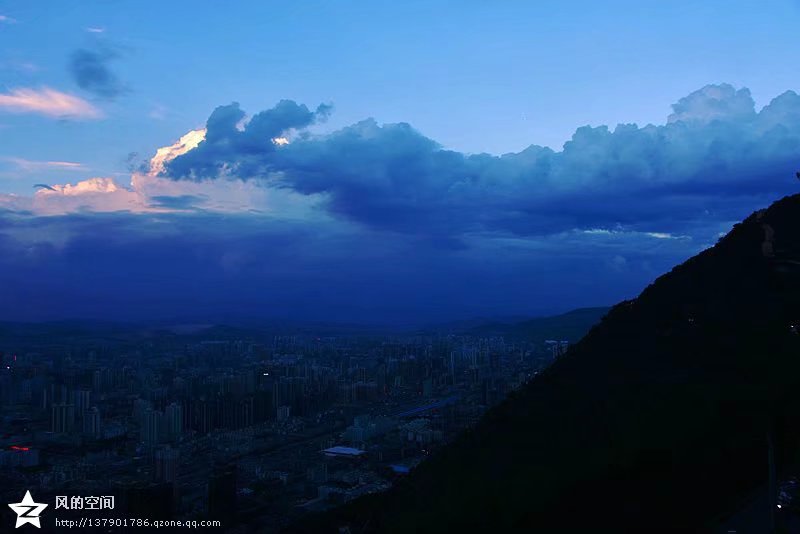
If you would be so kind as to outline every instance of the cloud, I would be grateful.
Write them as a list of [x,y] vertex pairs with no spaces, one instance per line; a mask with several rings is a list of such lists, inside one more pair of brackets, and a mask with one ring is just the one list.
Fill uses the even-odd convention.
[[215,177],[226,172],[227,168],[253,176],[268,171],[263,166],[265,155],[276,150],[283,145],[272,140],[283,138],[286,132],[303,129],[317,122],[325,120],[331,111],[331,107],[323,104],[313,111],[290,100],[282,100],[273,108],[256,114],[240,127],[246,116],[237,103],[219,107],[214,110],[207,122],[204,139],[195,148],[171,161],[169,171],[172,176],[199,180]]
[[668,118],[668,122],[689,121],[695,121],[710,122],[716,120],[728,120],[732,119],[745,120],[755,118],[754,102],[748,89],[744,88],[738,90],[727,84],[720,85],[709,85],[682,98],[672,106],[674,112]]
[[0,194],[0,214],[4,210],[16,213],[22,213],[32,217],[63,215],[71,213],[94,213],[125,212],[136,213],[160,211],[155,207],[151,207],[145,198],[137,191],[119,185],[110,177],[93,177],[70,184],[50,184],[38,183],[33,186],[36,190],[32,196]]
[[116,98],[127,90],[125,86],[117,76],[112,71],[109,66],[112,61],[119,58],[119,53],[114,49],[104,46],[93,50],[87,49],[76,50],[71,56],[69,64],[69,71],[75,81],[80,88],[101,98],[108,99]]
[[105,194],[117,192],[120,189],[111,178],[90,178],[74,185],[70,184],[62,185],[55,185],[50,187],[49,190],[42,192],[43,195],[49,195],[55,193],[66,196],[77,196],[96,193]]
[[46,170],[75,171],[84,171],[88,170],[84,164],[76,162],[62,161],[44,161],[30,160],[22,158],[10,157],[0,157],[0,161],[5,161],[14,165],[17,170],[28,173]]
[[151,206],[167,208],[173,210],[191,210],[202,206],[208,198],[204,196],[192,195],[180,195],[176,196],[162,195],[158,195],[150,198]]
[[37,89],[31,88],[19,88],[0,94],[0,109],[12,113],[32,113],[57,118],[90,119],[97,119],[103,116],[102,112],[91,104],[77,96],[55,90],[48,87],[42,87]]
[[[0,311],[0,319],[12,315],[18,320],[76,317],[153,320],[183,318],[223,321],[262,318],[379,322],[398,324],[432,322],[452,317],[543,313],[588,304],[602,304],[633,292],[689,249],[685,244],[654,240],[632,243],[599,241],[594,237],[576,235],[516,241],[478,239],[466,249],[452,250],[409,236],[388,236],[351,227],[244,214],[220,215],[191,211],[165,214],[83,213],[42,217],[0,214],[0,298],[5,305]],[[624,273],[614,257],[625,257]]]
[[164,173],[165,163],[194,149],[205,139],[206,133],[206,129],[198,129],[189,131],[173,144],[157,149],[156,153],[150,161],[149,166],[145,171],[152,175]]
[[0,14],[0,23],[7,24],[13,24],[18,22],[17,20],[11,17],[4,15]]
[[[143,164],[134,162],[136,155],[129,155],[131,174],[129,184],[123,185],[110,177],[96,177],[65,184],[35,184],[38,189],[33,196],[7,195],[0,197],[0,208],[28,212],[34,215],[64,215],[72,213],[99,213],[121,211],[144,214],[178,212],[193,210],[221,213],[281,214],[285,219],[300,218],[320,220],[326,216],[316,209],[319,199],[285,189],[279,190],[264,188],[257,180],[234,182],[208,180],[176,181],[159,176],[166,163],[196,147],[205,138],[205,129],[188,131],[173,144],[159,148],[149,162]],[[51,161],[34,161],[17,158],[1,158],[15,166],[15,172],[37,172],[42,170],[87,171],[86,167],[78,163]]]
[[41,215],[52,215],[73,212],[86,212],[143,211],[144,205],[141,196],[136,192],[118,185],[112,178],[96,177],[80,181],[74,184],[58,184],[38,189],[34,195],[30,210],[34,213]]
[[559,152],[538,146],[500,156],[451,152],[405,123],[380,124],[372,118],[323,135],[311,133],[330,111],[327,105],[314,109],[289,101],[248,118],[236,103],[215,109],[204,126],[161,148],[144,164],[134,164],[128,185],[105,177],[45,187],[30,196],[0,195],[0,280],[0,301],[21,319],[71,316],[128,318],[201,317],[205,320],[265,317],[367,321],[434,320],[453,317],[545,313],[629,298],[672,265],[696,253],[743,216],[796,189],[794,176],[800,151],[800,96],[789,90],[757,111],[748,91],[721,85],[706,87],[677,102],[664,125],[580,127]]
[[[521,152],[498,156],[449,152],[405,123],[381,125],[370,119],[325,135],[312,135],[306,128],[315,121],[315,114],[289,100],[254,116],[242,129],[237,127],[246,116],[237,104],[216,108],[207,122],[204,142],[168,162],[163,173],[176,180],[229,178],[259,181],[266,188],[291,190],[304,195],[324,196],[329,214],[369,227],[456,242],[471,233],[496,232],[527,236],[543,235],[576,228],[608,228],[616,225],[657,234],[685,233],[722,221],[734,221],[777,196],[794,190],[793,175],[800,151],[800,96],[789,90],[758,112],[748,90],[724,84],[708,86],[676,102],[666,125],[640,127],[634,124],[579,128],[560,152],[533,145]],[[274,143],[288,129],[294,130],[292,143]]]
[[[173,144],[161,147],[146,165],[135,168],[127,189],[140,200],[123,206],[138,211],[198,208],[214,211],[286,211],[286,216],[329,217],[375,230],[414,235],[453,248],[463,247],[470,235],[542,236],[571,230],[635,232],[661,240],[703,234],[705,228],[737,220],[751,210],[792,189],[796,155],[800,149],[800,96],[788,91],[757,112],[748,90],[721,85],[704,87],[679,101],[665,126],[580,127],[559,152],[536,146],[501,156],[462,153],[446,150],[405,123],[380,125],[372,118],[327,134],[312,136],[307,127],[326,119],[331,107],[323,105],[314,110],[287,100],[248,119],[237,103],[215,109],[204,128],[190,131]],[[102,195],[80,208],[110,211]],[[63,213],[76,207],[71,201]]]
[[99,27],[86,27],[85,30],[88,33],[98,34],[105,33],[105,28]]

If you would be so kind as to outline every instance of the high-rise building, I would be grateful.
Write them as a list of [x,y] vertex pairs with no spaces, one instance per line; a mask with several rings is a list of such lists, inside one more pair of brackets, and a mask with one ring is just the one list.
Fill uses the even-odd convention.
[[91,404],[91,392],[88,390],[83,389],[79,390],[75,390],[73,394],[76,413],[82,418],[84,413],[90,408]]
[[52,411],[51,428],[54,433],[67,433],[72,431],[74,427],[75,417],[75,407],[73,404],[60,403],[52,405]]
[[82,420],[83,429],[83,433],[89,436],[96,437],[100,435],[101,427],[100,429],[101,423],[100,414],[97,407],[92,407],[84,412]]
[[423,396],[427,398],[431,397],[433,394],[433,382],[431,378],[427,378],[423,380]]
[[160,432],[162,413],[156,410],[149,409],[142,415],[141,436],[141,440],[150,445],[154,445],[158,443],[161,436]]
[[277,421],[283,421],[287,420],[290,416],[291,412],[291,407],[286,405],[282,405],[277,408]]
[[183,429],[183,409],[181,404],[173,402],[165,408],[163,418],[164,434],[167,439],[172,440],[177,440],[181,437]]
[[175,483],[177,476],[179,457],[179,451],[167,445],[155,451],[155,476],[156,480],[162,482]]

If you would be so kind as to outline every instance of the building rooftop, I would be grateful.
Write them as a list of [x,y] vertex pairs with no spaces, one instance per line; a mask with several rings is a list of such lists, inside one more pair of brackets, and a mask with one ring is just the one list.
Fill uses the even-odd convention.
[[351,456],[356,457],[365,454],[365,451],[360,449],[342,446],[335,446],[323,450],[322,452],[327,455],[332,456]]

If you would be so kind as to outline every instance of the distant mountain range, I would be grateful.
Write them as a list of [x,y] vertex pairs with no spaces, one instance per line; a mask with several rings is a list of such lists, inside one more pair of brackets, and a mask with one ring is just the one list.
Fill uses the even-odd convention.
[[480,336],[501,336],[537,341],[553,338],[577,342],[610,308],[584,308],[558,315],[528,319],[518,317],[500,318],[479,318],[442,324],[422,329],[394,329],[387,327],[353,324],[280,322],[245,325],[205,324],[194,322],[154,323],[123,323],[86,320],[71,320],[34,323],[0,322],[0,343],[60,343],[93,340],[98,340],[109,343],[133,341],[147,336],[228,339],[265,339],[277,334],[350,335],[411,334],[459,333]]
[[796,473],[800,454],[800,194],[783,199],[744,220],[715,245],[661,277],[635,299],[621,303],[553,365],[484,416],[476,427],[434,454],[389,492],[367,497],[296,526],[296,531],[325,532],[347,527],[350,532],[725,532],[730,517],[745,508],[757,532],[769,532],[770,508],[747,504],[750,497],[768,487],[768,442],[773,442],[772,457],[779,476]]
[[468,332],[475,335],[500,335],[512,338],[521,338],[534,341],[543,341],[548,339],[563,340],[575,342],[580,339],[609,312],[610,308],[606,307],[597,307],[595,308],[581,308],[559,315],[530,319],[509,324],[490,322],[470,328]]

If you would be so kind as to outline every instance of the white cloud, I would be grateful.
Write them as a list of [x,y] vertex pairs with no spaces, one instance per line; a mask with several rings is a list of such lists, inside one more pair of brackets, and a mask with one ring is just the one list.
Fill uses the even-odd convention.
[[42,188],[34,194],[31,208],[34,213],[42,215],[53,215],[79,211],[109,212],[118,211],[143,211],[146,207],[142,204],[140,196],[136,192],[118,185],[111,178],[95,177],[72,184],[58,185],[53,185],[48,189]]
[[646,232],[647,236],[657,239],[684,239],[689,238],[686,236],[676,236],[670,233],[662,232]]
[[[126,211],[136,213],[163,213],[184,211],[194,209],[225,213],[251,212],[279,214],[286,218],[318,218],[324,213],[313,208],[321,199],[298,194],[290,190],[271,190],[254,181],[177,181],[160,176],[166,162],[197,147],[204,139],[205,129],[191,130],[173,144],[159,148],[151,160],[146,171],[132,173],[128,187],[109,177],[93,177],[73,183],[55,184],[40,188],[33,196],[0,195],[0,207],[16,211],[30,211],[37,215],[58,215],[76,212],[103,212]],[[46,168],[69,171],[86,171],[81,163],[50,161],[34,161],[17,158],[3,158],[24,170],[34,171]]]
[[687,122],[691,121],[708,122],[718,119],[741,119],[756,116],[755,105],[749,89],[745,88],[737,90],[729,84],[721,84],[719,85],[709,85],[682,98],[672,106],[674,111],[668,118],[669,123],[681,121]]
[[0,93],[0,109],[13,113],[33,113],[56,118],[95,119],[103,117],[102,112],[90,103],[82,98],[47,87],[37,88],[17,88],[5,93]]
[[155,156],[151,159],[150,164],[149,175],[154,176],[163,172],[165,163],[197,147],[205,138],[206,129],[198,129],[189,131],[173,144],[157,149]]
[[58,195],[69,196],[76,196],[99,193],[104,194],[115,193],[121,190],[111,178],[104,178],[98,177],[81,181],[74,185],[70,184],[62,185],[54,185],[49,189],[44,189],[38,192],[37,195],[46,196]]

